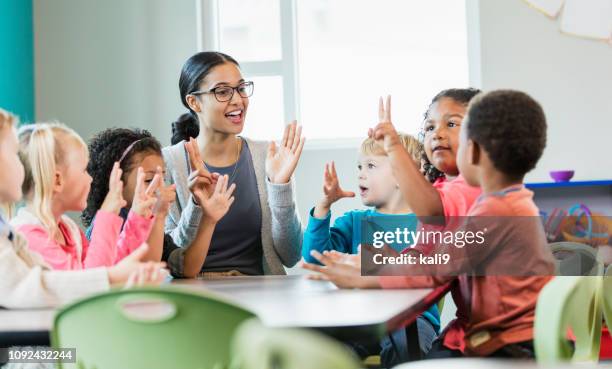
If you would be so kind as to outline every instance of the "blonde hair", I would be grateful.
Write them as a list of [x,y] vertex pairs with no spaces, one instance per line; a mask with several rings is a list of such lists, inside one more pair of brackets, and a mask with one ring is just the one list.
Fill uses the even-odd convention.
[[[8,128],[12,131],[14,127],[18,125],[18,118],[11,114],[11,113],[0,108],[0,132]],[[2,203],[0,206],[0,212],[7,216],[10,219],[14,213],[14,208],[13,204],[7,203]]]
[[22,127],[19,134],[20,148],[20,158],[23,163],[25,171],[25,178],[22,188],[24,196],[27,196],[33,212],[45,229],[49,232],[50,238],[58,232],[58,227],[52,211],[53,188],[55,180],[55,174],[59,166],[65,164],[67,141],[71,141],[87,150],[86,144],[75,131],[60,123],[38,123],[33,125]]
[[[423,154],[424,150],[423,144],[417,139],[411,135],[399,132],[398,134],[401,144],[415,161],[420,165],[421,158]],[[387,155],[383,147],[383,143],[372,138],[367,138],[362,142],[360,150],[363,155],[374,155],[385,156]]]

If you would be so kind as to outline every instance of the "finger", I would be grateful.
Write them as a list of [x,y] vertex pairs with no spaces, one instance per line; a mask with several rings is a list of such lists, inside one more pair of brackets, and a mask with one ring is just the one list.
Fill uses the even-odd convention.
[[391,122],[391,95],[388,95],[386,100],[385,119],[386,122]]
[[379,97],[379,105],[378,114],[379,122],[382,122],[384,119],[385,113],[385,109],[382,97]]
[[197,164],[195,160],[195,156],[193,151],[192,141],[190,137],[190,140],[186,142],[184,144],[187,151],[189,160],[190,166],[191,171],[195,171],[197,168]]
[[355,193],[351,191],[344,191],[344,189],[341,193],[342,198],[343,197],[347,197],[350,198],[355,197]]
[[337,178],[337,173],[335,167],[335,163],[333,160],[331,163],[331,168],[332,176],[335,178]]
[[145,193],[148,197],[153,196],[160,186],[161,184],[161,176],[158,174],[156,174],[151,182],[147,188],[145,192]]
[[133,271],[129,276],[125,284],[125,288],[131,288],[135,285],[136,281],[136,279],[138,275],[137,271]]
[[302,127],[301,125],[297,125],[297,122],[296,124],[296,129],[294,137],[294,140],[291,149],[292,152],[295,153],[297,149],[300,144],[301,139]]
[[368,137],[373,138],[374,138],[374,129],[370,128],[368,130]]
[[141,194],[144,190],[144,172],[142,167],[138,167],[137,172],[136,183],[134,193],[137,194]]
[[236,188],[236,184],[234,183],[232,183],[225,193],[226,197],[228,197],[232,196],[233,193]]
[[295,136],[295,122],[291,122],[289,126],[289,132],[288,136],[287,143],[285,146],[285,147],[290,149],[292,147]]
[[328,281],[330,280],[328,276],[324,274],[309,274],[305,276],[307,277],[305,278],[312,280],[324,281]]
[[280,146],[283,147],[287,146],[288,139],[289,135],[290,125],[286,125],[284,130],[283,137],[281,141]]
[[325,267],[319,265],[308,263],[303,263],[302,266],[302,268],[320,273],[325,273],[326,271]]
[[220,177],[216,184],[215,189],[215,193],[222,194],[226,188],[228,177],[227,175],[224,175]]
[[231,207],[232,204],[234,203],[235,197],[233,197],[233,196],[229,198],[228,203],[228,208]]
[[331,267],[335,265],[335,262],[328,256],[324,254],[322,254],[315,250],[311,250],[311,256],[327,267]]
[[301,137],[296,152],[295,150],[295,155],[298,160],[302,152],[305,145],[306,138],[305,137]]

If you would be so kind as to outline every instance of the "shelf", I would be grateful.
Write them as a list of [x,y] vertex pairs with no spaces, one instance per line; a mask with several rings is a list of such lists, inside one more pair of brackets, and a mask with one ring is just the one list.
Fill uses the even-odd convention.
[[549,182],[529,183],[525,183],[526,187],[531,189],[544,188],[564,188],[575,187],[598,186],[612,186],[612,180],[595,180],[591,181],[580,181],[558,182]]

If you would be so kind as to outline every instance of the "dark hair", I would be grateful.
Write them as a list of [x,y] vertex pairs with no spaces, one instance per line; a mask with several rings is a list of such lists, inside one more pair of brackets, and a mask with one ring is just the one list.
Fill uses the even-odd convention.
[[162,155],[160,142],[146,130],[119,128],[110,128],[96,134],[90,141],[88,146],[90,155],[90,160],[87,167],[87,171],[92,177],[91,189],[87,201],[87,207],[82,213],[81,218],[84,225],[89,226],[98,210],[101,206],[109,190],[108,183],[110,173],[115,162],[122,158],[120,165],[125,180],[127,174],[134,168],[136,156],[146,153]]
[[524,92],[509,90],[497,90],[479,96],[470,103],[467,115],[467,121],[468,137],[483,148],[488,154],[495,168],[514,180],[522,179],[526,173],[533,169],[540,158],[546,145],[547,124],[544,112],[540,104]]
[[185,63],[182,68],[179,80],[180,99],[182,103],[190,112],[181,115],[176,121],[172,123],[172,135],[171,142],[173,145],[191,137],[197,137],[199,133],[199,126],[196,114],[191,109],[187,103],[186,96],[198,90],[202,82],[214,67],[228,62],[239,66],[238,62],[230,56],[220,52],[207,51],[198,53],[189,58]]
[[[449,98],[458,103],[467,106],[473,98],[481,92],[481,90],[474,88],[453,88],[440,91],[431,101],[427,109],[424,114],[424,122],[426,122],[429,111],[433,105],[443,98]],[[445,176],[444,173],[437,169],[429,160],[425,153],[423,155],[425,162],[424,166],[426,178],[433,184],[437,179]],[[423,131],[419,135],[420,140],[424,141]]]

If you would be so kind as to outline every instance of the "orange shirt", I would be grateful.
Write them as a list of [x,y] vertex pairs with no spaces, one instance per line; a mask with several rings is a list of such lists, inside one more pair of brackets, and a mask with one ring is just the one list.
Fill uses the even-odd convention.
[[[447,267],[444,274],[436,273],[425,275],[394,277],[380,277],[382,288],[414,288],[433,287],[458,279],[451,291],[454,300],[458,308],[457,319],[450,323],[445,332],[444,345],[449,348],[459,350],[468,355],[486,356],[509,344],[526,341],[533,339],[533,326],[536,302],[540,291],[554,273],[554,263],[552,254],[548,248],[538,210],[532,199],[533,193],[522,186],[514,186],[500,192],[481,196],[467,213],[474,219],[487,219],[492,228],[487,235],[487,246],[468,256],[474,258],[472,268],[483,268],[482,274],[461,273],[464,269],[457,270],[457,274],[448,273],[452,263]],[[515,275],[500,275],[496,270],[509,270],[515,265],[521,271],[534,271],[533,276]],[[456,265],[460,268],[465,265]]]

